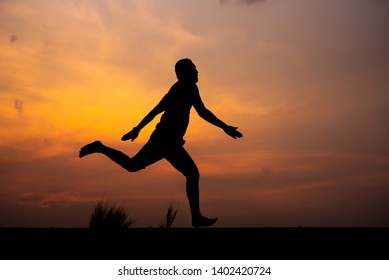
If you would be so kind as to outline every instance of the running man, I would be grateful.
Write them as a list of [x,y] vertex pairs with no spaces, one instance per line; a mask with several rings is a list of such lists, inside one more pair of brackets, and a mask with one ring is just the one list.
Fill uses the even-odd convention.
[[136,155],[131,158],[119,151],[106,146],[98,140],[82,147],[79,154],[80,158],[90,154],[97,153],[103,154],[130,172],[136,172],[164,158],[174,167],[186,177],[186,192],[190,207],[193,227],[205,227],[212,226],[218,218],[210,219],[202,215],[200,210],[199,195],[199,172],[197,166],[183,146],[185,142],[183,138],[188,126],[191,107],[193,106],[200,117],[212,124],[224,130],[225,133],[235,139],[242,137],[242,135],[237,129],[237,127],[227,125],[206,108],[201,99],[197,85],[198,79],[198,72],[195,66],[190,59],[185,58],[178,61],[175,66],[175,70],[178,81],[174,84],[166,95],[162,99],[155,108],[151,110],[139,124],[121,138],[122,142],[129,140],[134,141],[138,136],[140,131],[159,114],[163,113],[160,120],[148,141]]

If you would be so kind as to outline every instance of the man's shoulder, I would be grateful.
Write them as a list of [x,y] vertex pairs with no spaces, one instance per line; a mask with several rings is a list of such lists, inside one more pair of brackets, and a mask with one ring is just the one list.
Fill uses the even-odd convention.
[[179,81],[178,81],[172,85],[171,90],[194,90],[198,91],[198,88],[196,83],[187,83]]
[[184,94],[188,96],[198,96],[199,94],[199,90],[196,84],[194,82],[193,84],[189,83],[183,83],[179,81],[176,82],[176,83],[172,85],[169,91],[166,95],[167,96],[174,96]]

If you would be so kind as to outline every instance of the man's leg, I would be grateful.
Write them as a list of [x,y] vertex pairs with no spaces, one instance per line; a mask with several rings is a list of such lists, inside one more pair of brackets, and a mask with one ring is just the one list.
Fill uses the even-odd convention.
[[134,172],[138,171],[155,162],[163,158],[158,152],[154,152],[151,145],[148,142],[138,153],[138,154],[131,158],[122,152],[106,146],[99,141],[95,141],[81,148],[79,156],[81,158],[87,155],[95,153],[99,153],[103,154],[119,165],[125,169],[130,172]]
[[213,219],[209,219],[205,217],[201,214],[199,200],[199,173],[198,169],[196,165],[190,156],[187,152],[182,146],[178,146],[178,147],[171,150],[165,157],[172,165],[186,177],[186,191],[190,207],[192,218],[192,227],[205,227],[213,225],[217,220],[217,218]]

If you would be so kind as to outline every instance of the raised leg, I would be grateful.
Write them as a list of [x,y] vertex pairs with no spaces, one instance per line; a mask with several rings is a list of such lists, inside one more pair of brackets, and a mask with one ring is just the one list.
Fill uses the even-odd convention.
[[84,146],[80,149],[79,156],[81,158],[87,155],[94,153],[98,153],[102,147],[104,145],[99,141],[95,141],[91,143]]
[[130,157],[120,151],[114,149],[106,146],[99,141],[96,141],[86,145],[80,149],[79,157],[81,158],[87,155],[89,155],[95,153],[99,153],[103,154],[119,165],[121,166],[128,171],[133,172],[135,172],[141,169],[136,163],[132,161]]

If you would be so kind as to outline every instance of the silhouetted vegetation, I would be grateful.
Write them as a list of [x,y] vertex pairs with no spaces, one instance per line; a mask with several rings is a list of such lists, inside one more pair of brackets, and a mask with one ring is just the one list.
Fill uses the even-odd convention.
[[170,204],[167,211],[166,217],[166,221],[160,225],[160,228],[171,228],[172,225],[176,217],[178,210],[178,208],[174,209],[174,206],[171,204]]
[[94,206],[94,210],[90,218],[89,228],[94,229],[121,229],[130,227],[136,220],[130,218],[128,214],[122,207],[117,207],[115,204],[111,206],[101,200]]
[[[93,211],[90,217],[89,228],[94,229],[120,229],[127,228],[131,227],[134,223],[135,219],[130,218],[128,214],[122,207],[118,207],[114,204],[111,206],[106,203],[102,199],[95,204]],[[160,228],[171,228],[172,225],[176,217],[179,208],[175,208],[171,203],[167,210],[165,222],[161,222]]]

